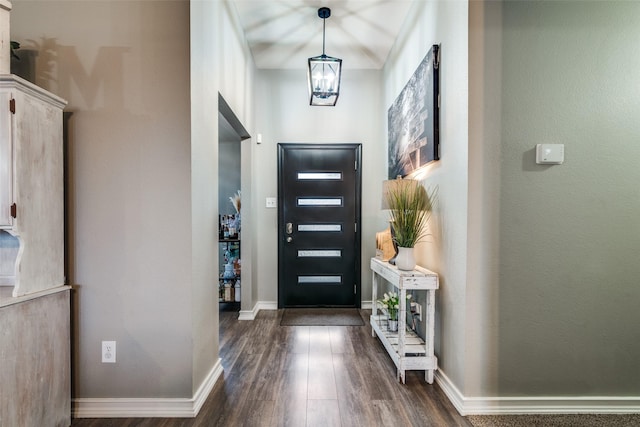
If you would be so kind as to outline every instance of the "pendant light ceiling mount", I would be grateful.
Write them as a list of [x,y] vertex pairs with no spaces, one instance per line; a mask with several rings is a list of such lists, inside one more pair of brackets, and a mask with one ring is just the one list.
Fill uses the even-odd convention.
[[326,19],[330,17],[331,16],[331,12],[330,8],[326,7],[322,7],[318,9],[318,16],[322,19]]
[[326,19],[331,16],[331,10],[327,7],[322,7],[318,9],[318,15],[323,21],[323,48],[322,55],[314,57],[308,58],[308,81],[310,97],[310,105],[315,106],[335,106],[339,95],[342,59],[332,57],[325,55],[325,31]]

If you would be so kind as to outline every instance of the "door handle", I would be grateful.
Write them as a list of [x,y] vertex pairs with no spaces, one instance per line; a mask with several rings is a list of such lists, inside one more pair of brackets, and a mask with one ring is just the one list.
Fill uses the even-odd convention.
[[293,238],[290,236],[288,236],[286,240],[289,244],[290,243],[293,241]]
[[286,226],[286,233],[288,234],[292,234],[293,230],[292,223],[287,223]]

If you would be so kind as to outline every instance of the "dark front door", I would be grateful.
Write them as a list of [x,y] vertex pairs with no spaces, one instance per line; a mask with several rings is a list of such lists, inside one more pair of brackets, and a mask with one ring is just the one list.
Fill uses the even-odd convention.
[[278,144],[278,206],[279,270],[278,299],[279,307],[345,306],[360,307],[360,248],[361,174],[360,169],[361,144]]

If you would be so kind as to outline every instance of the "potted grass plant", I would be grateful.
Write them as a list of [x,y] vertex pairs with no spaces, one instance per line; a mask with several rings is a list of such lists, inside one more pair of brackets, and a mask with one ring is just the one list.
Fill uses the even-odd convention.
[[413,253],[415,245],[424,239],[427,234],[426,226],[430,218],[432,210],[432,201],[435,195],[435,190],[430,195],[418,180],[404,180],[399,178],[390,182],[385,194],[386,202],[390,212],[390,221],[392,229],[392,238],[398,249],[398,254],[395,260],[396,266],[402,270],[412,270],[416,264]]

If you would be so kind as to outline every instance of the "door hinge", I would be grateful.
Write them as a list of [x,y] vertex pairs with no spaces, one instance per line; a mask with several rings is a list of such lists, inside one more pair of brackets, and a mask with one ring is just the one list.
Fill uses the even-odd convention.
[[10,208],[10,213],[12,218],[16,218],[17,216],[17,205],[14,203],[13,203]]
[[13,98],[9,100],[9,109],[12,114],[15,114],[16,110],[16,108],[15,99]]
[[356,170],[357,172],[358,168],[358,163],[356,159],[354,162],[354,170]]

